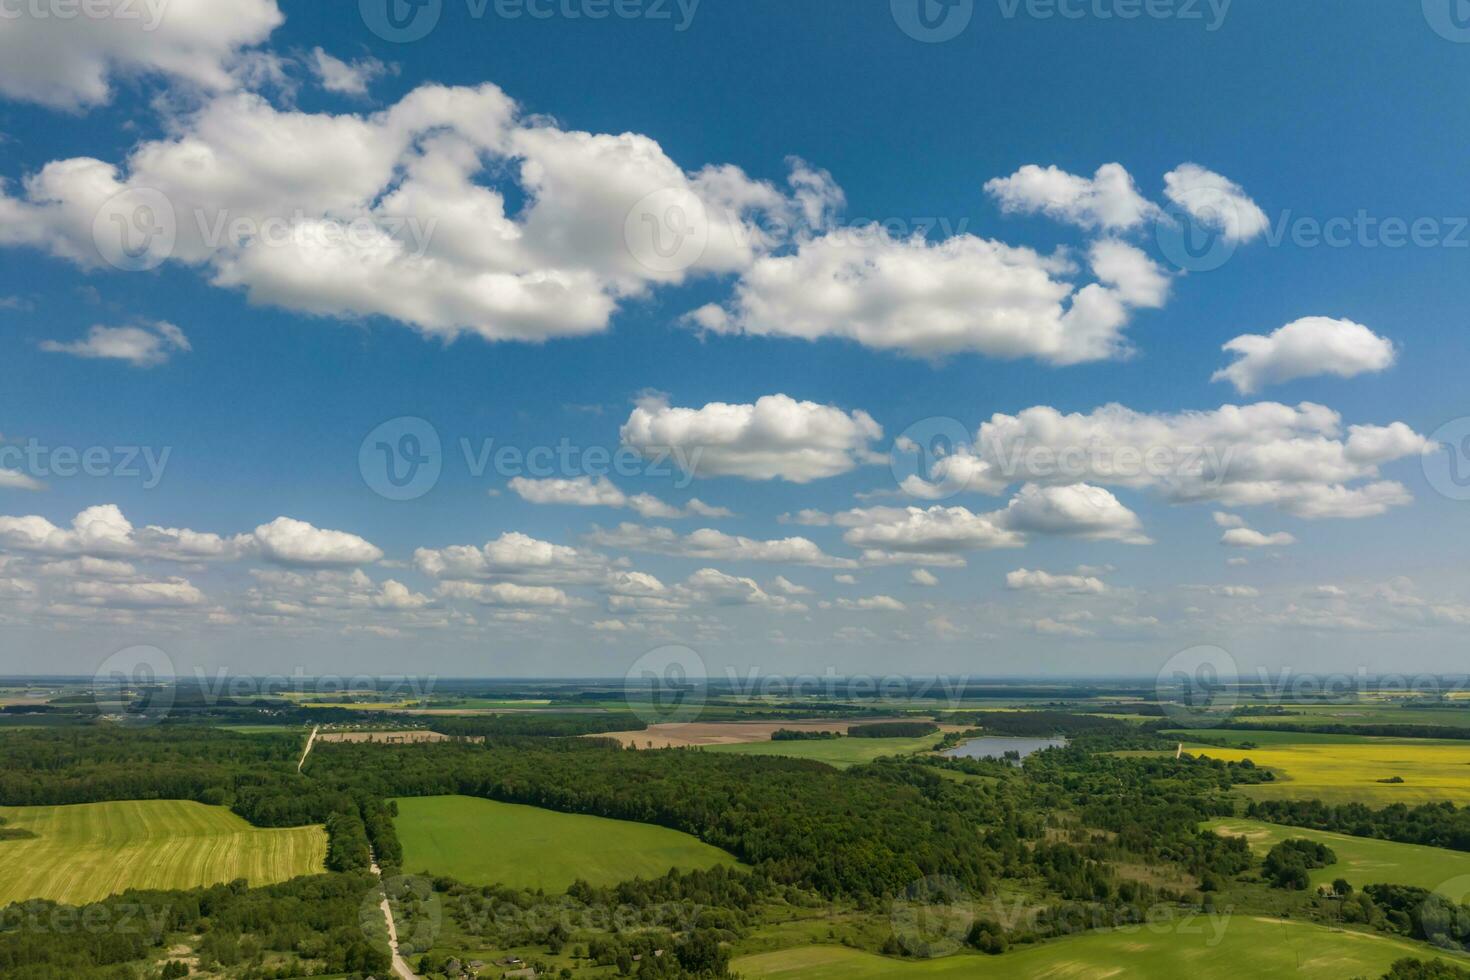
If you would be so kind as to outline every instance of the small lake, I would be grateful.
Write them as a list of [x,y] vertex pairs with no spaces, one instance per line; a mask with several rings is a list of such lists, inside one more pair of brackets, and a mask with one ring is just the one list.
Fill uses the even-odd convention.
[[1007,751],[1017,752],[1023,758],[1035,752],[1052,747],[1063,747],[1068,744],[1066,739],[1058,738],[1013,737],[984,736],[971,739],[945,752],[945,756],[953,758],[990,759],[1002,759]]

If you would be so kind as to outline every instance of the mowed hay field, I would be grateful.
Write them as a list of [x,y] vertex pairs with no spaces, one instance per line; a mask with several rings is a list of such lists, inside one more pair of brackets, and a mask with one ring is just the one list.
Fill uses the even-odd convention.
[[1408,885],[1434,890],[1452,878],[1470,875],[1470,853],[1427,846],[1392,842],[1243,819],[1223,818],[1207,822],[1205,826],[1221,834],[1246,837],[1257,856],[1262,856],[1274,845],[1282,840],[1304,838],[1328,845],[1338,857],[1337,863],[1310,871],[1311,885],[1329,884],[1338,877],[1344,878],[1358,890],[1368,884],[1380,883]]
[[[1379,977],[1400,957],[1447,958],[1432,948],[1368,934],[1335,930],[1320,925],[1238,916],[1218,920],[1223,929],[1216,943],[1216,929],[1201,915],[1186,926],[1199,932],[1155,934],[1148,929],[1092,933],[993,956],[961,954],[921,961],[901,961],[837,946],[811,946],[738,958],[730,964],[733,972],[750,980],[1072,980],[1123,977],[1135,980],[1239,980],[1243,977],[1292,977],[1304,980],[1342,980],[1349,977]],[[1456,958],[1452,961],[1470,967],[1470,959]]]
[[664,875],[672,868],[691,870],[738,863],[731,855],[692,836],[663,827],[459,796],[398,799],[395,825],[404,850],[403,870],[407,873],[446,874],[470,884],[494,884],[561,892],[579,878],[595,885],[609,885],[636,877],[650,878]]
[[[1447,800],[1461,805],[1470,804],[1470,742],[1348,737],[1326,742],[1276,743],[1248,749],[1185,744],[1188,752],[1228,761],[1249,760],[1276,771],[1276,782],[1237,786],[1237,790],[1254,799],[1317,799],[1333,803],[1359,802],[1378,808],[1395,802],[1410,805]],[[1402,777],[1403,783],[1379,783],[1379,779]]]
[[256,829],[229,810],[188,801],[130,801],[48,807],[0,807],[8,828],[28,829],[37,837],[0,841],[0,904],[39,897],[69,904],[90,902],[133,888],[182,889],[246,878],[254,887],[323,872],[328,839],[322,826],[281,829]]
[[883,756],[907,755],[929,751],[941,738],[937,733],[918,738],[852,738],[782,741],[769,741],[704,746],[704,751],[758,755],[775,755],[819,761],[840,768],[872,761]]

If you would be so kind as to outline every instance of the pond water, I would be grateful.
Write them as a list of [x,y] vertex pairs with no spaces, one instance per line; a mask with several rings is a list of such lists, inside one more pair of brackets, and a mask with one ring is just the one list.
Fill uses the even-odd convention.
[[1040,750],[1051,747],[1061,747],[1068,744],[1065,738],[1010,737],[984,736],[971,739],[945,752],[945,756],[953,758],[992,759],[1001,759],[1007,751],[1018,752],[1022,758]]

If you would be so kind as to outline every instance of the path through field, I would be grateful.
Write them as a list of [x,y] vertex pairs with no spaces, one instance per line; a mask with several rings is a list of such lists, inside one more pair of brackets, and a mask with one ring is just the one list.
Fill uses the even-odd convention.
[[[385,893],[380,907],[384,915],[388,934],[392,959],[392,968],[393,974],[403,980],[419,980],[405,959],[400,955],[395,924],[390,903]],[[381,879],[381,870],[375,861],[371,866],[372,873]]]
[[298,763],[298,774],[302,771],[306,760],[311,750],[319,732],[319,725],[314,727],[309,737],[302,755]]

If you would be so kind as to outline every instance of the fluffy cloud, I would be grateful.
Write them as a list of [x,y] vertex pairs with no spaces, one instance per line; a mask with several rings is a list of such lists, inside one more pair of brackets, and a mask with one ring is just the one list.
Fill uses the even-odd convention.
[[1383,425],[1343,425],[1339,414],[1321,405],[1265,402],[1178,413],[1141,413],[1113,403],[1087,413],[1064,414],[1048,406],[1031,407],[1015,415],[997,414],[981,425],[974,446],[961,448],[951,459],[964,461],[956,470],[963,479],[950,479],[943,460],[935,470],[939,483],[910,477],[902,488],[914,496],[940,496],[966,489],[996,494],[1009,484],[1025,481],[1044,486],[1067,486],[1081,483],[1155,489],[1173,502],[1214,502],[1228,506],[1270,505],[1305,518],[1351,518],[1375,515],[1411,500],[1408,490],[1398,482],[1378,479],[1380,465],[1422,454],[1431,448],[1429,441],[1401,422]]
[[318,529],[307,522],[281,517],[250,532],[229,537],[212,533],[150,525],[137,529],[115,505],[100,505],[85,509],[74,518],[70,528],[60,528],[41,516],[0,517],[0,548],[46,555],[92,558],[143,558],[176,561],[227,560],[253,556],[284,565],[325,566],[360,565],[381,560],[382,551],[360,537],[346,532]]
[[[1033,357],[1054,364],[1071,364],[1114,357],[1127,350],[1122,334],[1132,307],[1161,305],[1163,273],[1144,276],[1138,270],[1154,265],[1142,252],[1120,242],[1089,255],[1098,281],[1078,286],[1069,279],[1077,270],[1068,259],[965,234],[934,243],[922,237],[898,238],[877,227],[858,234],[851,229],[806,239],[791,254],[762,256],[742,275],[729,308],[709,306],[692,313],[689,322],[705,331],[807,339],[843,338],[871,348],[933,359],[965,351],[1006,358]],[[1103,275],[1124,278],[1123,289],[1104,284]],[[1151,289],[1137,288],[1148,279]]]
[[1007,527],[1018,531],[1077,537],[1090,540],[1116,540],[1131,544],[1150,544],[1150,539],[1143,533],[1139,518],[1106,489],[1081,483],[1064,486],[1024,485],[999,518]]
[[415,551],[414,562],[419,571],[437,580],[458,580],[504,579],[533,584],[590,583],[600,581],[607,575],[608,563],[603,556],[568,546],[543,541],[518,532],[507,532],[481,546],[450,546],[442,549],[422,548]]
[[856,599],[838,598],[834,604],[837,609],[856,611],[901,612],[906,610],[907,606],[902,602],[890,596],[884,595],[875,595]]
[[384,556],[381,550],[359,536],[341,531],[319,529],[308,523],[285,517],[281,517],[257,528],[242,544],[247,548],[251,547],[265,559],[285,565],[320,566],[354,566],[376,562]]
[[122,360],[136,367],[152,367],[165,363],[174,352],[191,350],[191,346],[180,328],[164,320],[141,325],[114,327],[93,325],[84,338],[69,342],[47,340],[39,344],[42,350],[85,358]]
[[1290,545],[1296,543],[1296,538],[1288,532],[1277,532],[1268,534],[1246,527],[1236,527],[1226,530],[1221,539],[1221,544],[1232,547],[1245,547],[1252,548]]
[[1268,335],[1242,335],[1226,343],[1222,349],[1239,356],[1237,360],[1214,374],[1212,381],[1228,380],[1241,394],[1251,394],[1265,386],[1299,378],[1325,374],[1345,378],[1385,370],[1394,363],[1396,352],[1392,342],[1375,334],[1367,327],[1349,320],[1323,317],[1306,317],[1282,326]]
[[713,518],[734,516],[728,509],[707,504],[695,497],[682,508],[671,505],[649,494],[627,495],[605,478],[583,477],[536,479],[516,477],[509,482],[510,489],[526,501],[537,504],[556,504],[572,506],[595,506],[632,509],[646,519],[676,519],[694,516]]
[[756,480],[781,479],[800,484],[841,474],[875,458],[869,444],[882,437],[882,428],[866,413],[860,410],[849,413],[835,407],[797,400],[783,394],[763,396],[753,404],[710,403],[698,409],[673,407],[663,397],[651,396],[640,401],[620,430],[623,443],[648,458],[673,461],[692,476],[736,476]]
[[926,509],[914,507],[857,509],[841,515],[843,523],[852,525],[843,537],[850,545],[868,550],[867,558],[873,559],[892,553],[920,556],[914,560],[929,564],[954,564],[953,555],[966,551],[1021,547],[1024,543],[1023,535],[1006,527],[996,515],[976,514],[965,508],[936,506]]
[[1219,174],[1192,163],[1186,163],[1165,175],[1165,196],[1203,227],[1214,229],[1228,242],[1246,242],[1262,234],[1270,226],[1268,217],[1240,186]]
[[[144,266],[171,260],[201,267],[216,286],[244,289],[250,300],[310,314],[346,318],[383,315],[444,339],[469,332],[490,340],[540,340],[602,332],[621,301],[693,275],[735,272],[747,267],[767,244],[755,224],[768,217],[799,226],[808,204],[810,170],[796,164],[790,195],[726,165],[686,173],[648,136],[563,131],[543,117],[526,115],[501,89],[487,83],[476,88],[423,85],[386,110],[368,115],[312,113],[278,109],[254,93],[220,95],[169,126],[170,136],[137,145],[121,166],[88,157],[54,161],[26,179],[21,196],[0,195],[0,244],[30,245],[90,267],[120,260],[115,239],[145,205],[164,233],[129,237]],[[641,240],[677,211],[696,224],[684,238],[698,246],[679,262],[667,263]]]
[[487,606],[496,606],[530,608],[568,608],[578,603],[564,591],[554,586],[531,586],[508,582],[501,582],[490,584],[459,581],[446,581],[438,585],[438,593],[445,597],[471,600]]
[[159,74],[214,92],[234,87],[233,72],[243,49],[264,41],[284,19],[274,0],[104,0],[86,6],[104,15],[62,17],[53,7],[51,16],[36,17],[19,4],[0,19],[0,92],[11,98],[42,103],[56,108],[75,109],[106,103],[111,98],[113,77]]
[[1009,177],[991,179],[985,185],[985,190],[998,200],[1003,211],[1008,213],[1041,214],[1088,229],[1123,230],[1135,228],[1151,218],[1158,209],[1139,194],[1132,178],[1124,167],[1116,163],[1101,165],[1092,178],[1074,175],[1053,166],[1043,168],[1033,164],[1025,165]]
[[381,60],[369,57],[349,62],[333,57],[318,46],[311,51],[310,67],[325,89],[335,93],[358,96],[365,95],[371,82],[387,73],[390,69]]
[[937,586],[940,580],[931,572],[926,569],[919,568],[911,570],[910,577],[910,581],[915,584],[922,586],[929,587]]
[[853,564],[851,560],[832,557],[826,554],[811,540],[801,537],[767,540],[758,540],[705,528],[682,536],[667,528],[644,526],[625,522],[613,529],[598,528],[588,535],[589,542],[597,546],[621,550],[646,552],[714,561],[722,560],[776,562],[823,567],[843,567]]
[[68,589],[81,603],[117,607],[187,607],[201,605],[206,599],[200,590],[184,578],[171,578],[165,581],[118,582],[85,580],[72,583]]
[[1007,587],[1013,590],[1043,592],[1099,595],[1107,592],[1107,586],[1102,580],[1094,576],[1075,574],[1055,575],[1044,571],[1021,568],[1008,573],[1006,577]]
[[28,475],[17,470],[0,468],[0,489],[18,489],[36,491],[44,489],[45,485],[41,482]]

